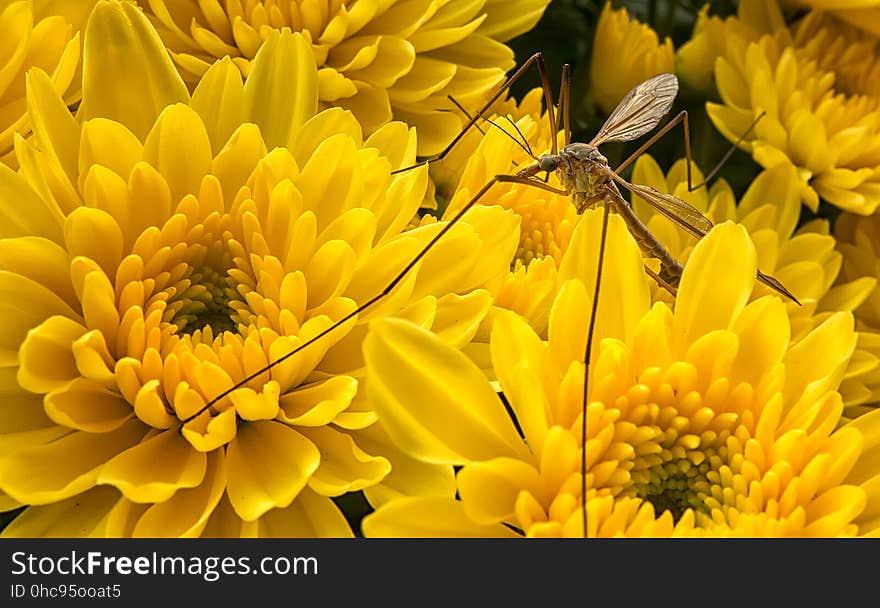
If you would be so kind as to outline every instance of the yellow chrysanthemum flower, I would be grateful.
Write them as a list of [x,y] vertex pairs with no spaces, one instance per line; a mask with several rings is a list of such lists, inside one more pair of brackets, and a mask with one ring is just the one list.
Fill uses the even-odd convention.
[[633,87],[648,78],[664,72],[672,72],[674,68],[674,52],[671,40],[667,38],[660,44],[657,34],[650,26],[630,19],[627,9],[612,10],[610,2],[606,2],[598,22],[594,39],[590,71],[591,96],[602,111],[608,114]]
[[[28,96],[35,127],[33,140],[16,142],[23,172],[0,171],[0,282],[3,286],[3,391],[8,408],[0,424],[0,507],[30,506],[3,531],[7,536],[240,536],[350,536],[353,532],[331,498],[386,482],[395,460],[404,463],[387,484],[400,493],[448,488],[452,480],[445,467],[417,462],[395,450],[373,425],[377,417],[358,389],[363,366],[360,349],[368,320],[395,314],[433,330],[459,349],[471,339],[492,301],[487,292],[472,289],[504,271],[517,242],[516,217],[500,208],[482,208],[467,217],[381,302],[267,372],[261,370],[348,315],[383,288],[441,228],[439,224],[401,234],[423,198],[428,176],[424,169],[393,176],[391,170],[414,162],[415,134],[401,123],[389,123],[364,140],[355,117],[338,108],[316,113],[318,76],[307,40],[286,30],[270,35],[255,58],[247,85],[228,58],[210,68],[191,97],[149,21],[131,4],[101,0],[85,30],[83,104],[74,119],[43,72],[30,71]],[[298,88],[293,96],[273,75],[277,69],[294,76]]]
[[[746,135],[742,146],[765,168],[791,163],[798,168],[801,182],[799,189],[804,202],[815,212],[820,197],[841,209],[865,215],[873,213],[880,203],[880,71],[877,67],[877,40],[823,13],[812,12],[788,29],[765,33],[758,39],[733,35],[726,39],[726,53],[715,62],[715,79],[723,104],[709,103],[706,108],[715,126],[732,142]],[[758,116],[762,116],[752,130],[748,130]]]
[[73,83],[79,62],[80,49],[78,16],[93,3],[88,0],[80,0],[64,3],[35,2],[31,0],[12,1],[6,0],[0,3],[0,29],[6,37],[0,58],[2,107],[0,111],[0,162],[15,168],[16,162],[13,146],[15,134],[27,134],[30,130],[25,94],[25,79],[27,71],[34,66],[49,74],[53,86],[59,95],[64,95],[68,102],[75,102],[76,92],[68,89],[77,88]]
[[690,40],[684,43],[676,52],[676,73],[688,86],[709,94],[715,90],[714,78],[715,60],[725,54],[729,39],[736,38],[748,40],[756,40],[764,33],[772,32],[785,27],[785,21],[776,4],[762,0],[740,0],[736,16],[723,19],[708,14],[709,4],[704,5],[698,14]]
[[[284,26],[300,32],[310,41],[319,69],[321,107],[336,106],[351,110],[368,133],[393,118],[418,128],[420,156],[438,153],[461,129],[462,118],[446,95],[451,95],[467,107],[476,106],[514,64],[513,52],[502,43],[530,29],[539,20],[549,0],[435,0],[360,2],[333,0],[328,2],[259,0],[222,2],[140,0],[188,82],[197,82],[215,59],[229,55],[247,78],[255,55],[270,33]],[[297,83],[284,76],[291,90]]]
[[784,0],[785,5],[798,9],[809,9],[819,12],[826,12],[874,35],[880,36],[880,0]]
[[684,272],[674,313],[664,301],[652,304],[639,249],[618,217],[610,217],[607,261],[598,311],[584,443],[582,433],[583,355],[602,212],[588,211],[576,230],[560,275],[560,290],[552,311],[548,342],[543,342],[523,320],[512,313],[497,318],[492,335],[492,361],[509,410],[472,362],[428,333],[404,321],[384,320],[374,323],[365,343],[369,391],[384,426],[403,450],[423,460],[458,467],[456,495],[403,497],[385,504],[361,524],[367,536],[583,536],[581,456],[586,449],[587,531],[590,536],[828,536],[871,533],[877,501],[876,472],[870,469],[878,447],[879,412],[838,429],[843,403],[836,389],[856,342],[851,314],[838,312],[792,347],[786,307],[775,295],[748,302],[754,283],[757,256],[745,229],[730,222],[717,226],[695,249]]
[[[800,300],[800,305],[787,301],[793,344],[802,339],[836,312],[856,310],[875,289],[878,280],[869,276],[854,276],[844,281],[838,281],[842,260],[826,219],[816,219],[797,228],[800,206],[797,190],[797,172],[791,165],[782,164],[764,171],[753,180],[738,204],[732,190],[724,180],[717,180],[708,191],[705,186],[688,193],[685,159],[679,159],[665,175],[650,155],[642,155],[634,165],[633,181],[684,199],[714,222],[734,221],[742,224],[748,231],[757,251],[759,269],[781,281]],[[856,406],[877,401],[880,394],[880,333],[862,327],[858,337],[858,348],[851,360],[840,389],[849,415],[862,410]],[[679,261],[687,260],[697,240],[677,228],[636,198],[634,206],[649,228]],[[692,183],[702,183],[703,177],[698,167],[692,165]],[[766,287],[758,286],[753,297],[774,293]],[[670,298],[667,292],[655,287],[655,297]]]

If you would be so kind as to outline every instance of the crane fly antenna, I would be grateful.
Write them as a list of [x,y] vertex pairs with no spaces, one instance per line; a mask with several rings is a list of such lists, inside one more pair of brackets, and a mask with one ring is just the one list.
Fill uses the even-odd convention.
[[[507,120],[513,127],[522,140],[518,139],[495,121],[484,116],[478,116],[484,121],[495,127],[506,135],[512,140],[531,158],[537,160],[531,149],[527,140],[517,125],[510,117],[505,115],[503,118]],[[459,109],[466,117],[470,119],[470,115],[464,107],[450,95],[448,97]],[[484,136],[485,133],[476,122],[475,126]]]
[[503,118],[508,121],[523,141],[519,142],[530,158],[537,159],[530,146],[527,139],[522,132],[516,123],[512,119],[510,116],[506,115]]

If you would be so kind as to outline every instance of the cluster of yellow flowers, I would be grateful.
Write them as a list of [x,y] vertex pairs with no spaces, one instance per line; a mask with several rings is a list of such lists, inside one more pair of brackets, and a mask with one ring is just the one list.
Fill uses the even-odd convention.
[[[509,175],[566,138],[549,120],[542,89],[498,101],[439,163],[419,163],[444,149],[492,93],[515,65],[508,41],[536,25],[551,0],[74,0],[19,0],[0,3],[0,29],[13,33],[0,60],[5,103],[0,116],[0,498],[5,536],[344,537],[357,536],[857,536],[880,531],[880,410],[880,221],[873,214],[880,203],[880,8],[836,9],[834,2],[777,3],[742,0],[738,15],[723,20],[702,11],[690,41],[676,50],[647,26],[606,4],[596,24],[588,101],[607,114],[637,82],[670,71],[702,95],[717,130],[746,150],[763,169],[739,198],[723,179],[689,192],[684,159],[665,171],[647,154],[634,164],[631,180],[686,201],[718,225],[697,242],[637,200],[631,203],[646,225],[686,267],[674,298],[650,279],[641,250],[620,217],[592,209],[580,215],[554,175],[543,189],[520,183],[497,184],[469,206],[495,175]],[[339,498],[361,492],[373,511],[354,525]],[[800,301],[788,302],[754,280],[758,269],[779,279]],[[843,210],[835,222],[801,219],[803,205],[816,212],[820,199]],[[602,284],[596,293],[602,228],[608,227]]]

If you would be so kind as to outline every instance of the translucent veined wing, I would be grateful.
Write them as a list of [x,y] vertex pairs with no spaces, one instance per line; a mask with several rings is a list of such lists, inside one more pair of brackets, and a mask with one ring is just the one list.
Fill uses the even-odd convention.
[[595,147],[605,142],[626,141],[635,139],[652,130],[668,112],[678,92],[678,83],[676,75],[665,73],[651,78],[634,87],[616,107],[590,143]]
[[[615,182],[645,201],[663,215],[697,238],[702,238],[713,226],[712,222],[696,209],[684,201],[672,195],[660,192],[646,185],[632,184],[621,178],[609,169],[607,172]],[[759,271],[757,271],[757,280],[796,303],[800,304],[796,297],[789,291],[776,279]]]
[[609,169],[605,172],[618,184],[645,201],[663,215],[697,238],[702,238],[713,226],[712,222],[691,205],[673,195],[662,193],[646,185],[632,184],[628,182]]

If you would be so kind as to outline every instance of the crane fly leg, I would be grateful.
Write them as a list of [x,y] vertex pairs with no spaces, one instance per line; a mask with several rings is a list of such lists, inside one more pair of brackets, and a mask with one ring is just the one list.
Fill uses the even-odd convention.
[[[417,164],[391,171],[395,174],[410,170],[425,163],[432,163],[442,160],[452,149],[501,96],[520,78],[531,65],[536,65],[541,77],[545,102],[548,108],[551,124],[556,124],[553,106],[552,91],[550,87],[549,79],[542,52],[537,52],[522,64],[510,78],[503,83],[478,112],[471,117],[456,137],[437,155]],[[556,141],[553,137],[553,154],[557,152]]]

